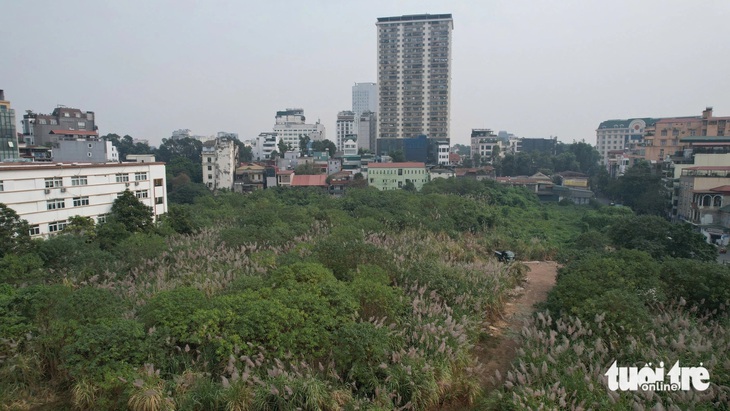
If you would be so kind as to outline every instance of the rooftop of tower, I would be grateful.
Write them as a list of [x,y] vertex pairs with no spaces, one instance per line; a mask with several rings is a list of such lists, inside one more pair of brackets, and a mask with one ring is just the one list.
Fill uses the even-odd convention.
[[378,18],[378,23],[380,23],[406,21],[429,20],[433,20],[452,19],[452,14],[418,14],[414,15],[408,15],[389,17],[382,17]]

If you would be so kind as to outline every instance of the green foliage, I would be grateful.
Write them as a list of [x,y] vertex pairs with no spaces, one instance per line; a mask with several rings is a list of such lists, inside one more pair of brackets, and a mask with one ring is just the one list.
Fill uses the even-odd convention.
[[124,311],[122,300],[115,294],[109,290],[86,286],[76,290],[66,299],[60,302],[57,314],[59,319],[66,321],[75,321],[84,326],[102,320],[119,318]]
[[171,335],[181,340],[186,341],[192,333],[197,332],[193,327],[191,320],[192,316],[196,311],[205,309],[209,307],[208,299],[202,292],[196,289],[187,287],[166,291],[160,292],[147,302],[140,310],[139,317],[146,328],[157,327],[163,327],[170,331]]
[[173,204],[168,205],[168,212],[163,217],[163,223],[171,228],[175,232],[181,234],[191,234],[199,229],[193,219],[189,209]]
[[611,227],[610,236],[614,245],[625,248],[641,250],[650,254],[655,258],[671,257],[680,258],[691,258],[703,261],[714,261],[717,257],[717,250],[711,245],[706,243],[703,236],[690,230],[688,226],[680,224],[672,224],[661,218],[654,216],[642,215],[618,220]]
[[85,237],[88,242],[94,241],[96,235],[95,226],[95,222],[93,218],[80,216],[77,215],[70,218],[66,227],[63,231],[64,234],[76,235],[80,236]]
[[4,204],[0,203],[0,258],[9,253],[22,253],[27,251],[30,247],[30,241],[29,226],[27,222],[19,217],[16,212]]
[[665,292],[672,299],[684,299],[692,306],[696,306],[704,311],[722,310],[722,306],[727,306],[730,301],[730,267],[711,262],[699,262],[687,259],[668,259],[663,262],[662,267],[661,277],[665,284]]
[[144,339],[145,333],[141,324],[133,320],[119,319],[109,319],[77,329],[72,342],[62,348],[62,356],[64,365],[72,377],[77,378],[82,376],[99,379],[108,372],[120,372],[128,370],[130,366],[134,368],[141,366],[147,357]]
[[335,143],[327,139],[319,141],[312,141],[312,151],[321,152],[327,151],[330,157],[334,157],[337,149]]
[[378,366],[388,362],[389,347],[390,341],[387,328],[378,327],[368,322],[358,322],[345,325],[336,331],[334,338],[335,344],[334,353],[334,360],[338,370],[350,381],[354,382],[361,392],[367,394],[372,394],[378,386],[381,380],[385,379],[385,371]]
[[618,198],[622,200],[625,205],[630,207],[638,214],[645,214],[663,216],[667,207],[666,192],[661,177],[657,172],[653,171],[650,164],[644,161],[642,161],[629,168],[625,174],[619,178],[616,185],[613,189],[613,193]]
[[549,295],[547,305],[553,314],[573,315],[585,321],[590,321],[597,315],[604,313],[611,319],[611,323],[622,329],[627,333],[635,334],[645,330],[648,320],[648,312],[643,305],[665,301],[662,284],[660,280],[660,265],[647,254],[642,252],[625,250],[606,255],[596,255],[573,261],[560,270],[558,282]]
[[0,283],[16,284],[31,283],[39,282],[44,276],[44,261],[35,253],[21,254],[23,255],[7,254],[0,260]]
[[404,302],[404,296],[402,290],[398,288],[390,286],[390,279],[385,271],[379,267],[367,265],[360,265],[354,275],[354,279],[350,286],[354,297],[359,303],[358,313],[361,319],[366,320],[371,318],[376,319],[387,318],[387,322],[393,322],[397,323],[405,317],[407,307]]
[[194,204],[196,200],[203,197],[207,197],[212,195],[209,189],[204,184],[200,183],[186,182],[188,183],[177,184],[173,184],[173,188],[168,197],[170,203],[177,204]]
[[109,218],[123,225],[126,231],[131,233],[140,232],[147,232],[152,230],[153,226],[153,213],[151,207],[145,205],[137,199],[133,192],[127,189],[116,199],[112,205],[111,211]]

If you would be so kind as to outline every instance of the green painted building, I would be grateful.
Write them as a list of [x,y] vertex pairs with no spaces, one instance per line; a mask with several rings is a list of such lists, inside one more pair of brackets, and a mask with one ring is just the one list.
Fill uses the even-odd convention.
[[382,191],[387,190],[393,190],[405,188],[409,183],[413,184],[416,190],[420,190],[425,183],[429,181],[429,176],[424,162],[398,162],[394,163],[368,163],[368,184]]

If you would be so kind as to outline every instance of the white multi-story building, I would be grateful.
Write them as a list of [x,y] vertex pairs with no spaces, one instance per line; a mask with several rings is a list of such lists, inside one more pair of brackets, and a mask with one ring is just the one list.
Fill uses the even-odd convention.
[[365,83],[355,83],[352,88],[352,111],[355,113],[356,119],[364,113],[368,111],[371,112],[376,112],[378,103],[377,94],[377,83]]
[[473,159],[477,153],[483,162],[491,162],[496,155],[504,157],[506,149],[508,148],[502,139],[501,139],[489,129],[472,129],[471,136],[471,155]]
[[437,161],[439,165],[449,165],[449,159],[450,147],[449,143],[440,141],[436,143],[437,145]]
[[167,212],[166,177],[164,163],[113,163],[105,164],[83,163],[15,163],[11,164],[0,164],[0,202],[8,206],[29,223],[31,235],[35,237],[45,237],[63,230],[72,216],[92,217],[97,223],[104,221],[118,195],[126,190],[130,190],[144,204],[152,208],[155,219]]
[[351,136],[357,133],[355,112],[351,111],[342,111],[338,113],[336,123],[336,139],[335,144],[338,151],[343,151],[345,141]]
[[644,138],[647,126],[653,126],[657,119],[650,118],[632,118],[634,119],[612,120],[608,120],[601,123],[596,131],[597,141],[596,148],[601,155],[601,164],[605,166],[609,165],[609,152],[613,151],[622,150],[628,149],[633,144],[641,144]]
[[318,121],[314,124],[305,124],[306,119],[304,115],[304,110],[300,108],[289,108],[283,111],[277,111],[276,116],[276,122],[273,130],[284,143],[291,145],[293,151],[299,151],[299,137],[308,136],[311,141],[319,141],[325,139],[325,127]]
[[453,28],[452,14],[425,14],[379,18],[376,24],[378,36],[378,120],[379,138],[412,138],[424,134],[432,138],[449,139],[451,72],[451,36]]
[[277,150],[277,133],[267,132],[262,132],[254,139],[243,141],[244,145],[251,148],[253,160],[262,161],[271,159],[271,153],[275,150]]
[[234,140],[226,137],[222,137],[203,143],[202,152],[202,160],[203,182],[212,190],[225,189],[232,190],[235,178],[235,169],[237,164],[238,154],[238,147]]

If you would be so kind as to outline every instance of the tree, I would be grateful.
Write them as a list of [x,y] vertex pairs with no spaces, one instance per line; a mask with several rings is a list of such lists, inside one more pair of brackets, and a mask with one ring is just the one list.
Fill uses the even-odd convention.
[[584,142],[575,142],[577,143],[570,144],[568,150],[574,155],[579,167],[578,171],[590,175],[596,174],[601,167],[599,163],[601,156],[599,152],[592,146]]
[[151,230],[153,226],[153,215],[152,208],[141,203],[131,191],[125,190],[114,202],[111,209],[110,218],[117,222],[122,224],[127,231],[131,233],[138,232],[146,232]]
[[290,143],[286,143],[282,138],[278,143],[277,146],[279,150],[279,151],[282,155],[283,156],[286,152],[291,151],[292,151],[292,147]]
[[404,162],[405,158],[404,154],[402,150],[398,150],[388,153],[388,154],[392,159],[393,162]]
[[312,141],[312,150],[320,152],[327,151],[332,158],[335,154],[337,149],[335,144],[331,141],[327,139],[319,141]]
[[650,164],[645,161],[641,161],[629,168],[623,176],[619,177],[616,190],[618,197],[622,200],[624,204],[630,207],[638,214],[664,215],[667,206],[666,197],[666,191],[664,187],[660,176],[652,172]]
[[[177,178],[181,175],[186,175],[193,183],[202,183],[202,170],[201,163],[193,163],[189,158],[181,157],[176,157],[166,163],[166,171],[168,184],[171,184],[174,178]],[[168,187],[169,190],[172,187]]]
[[304,153],[305,151],[308,155],[309,151],[308,146],[310,142],[311,141],[309,136],[300,134],[299,137],[299,145],[300,151]]
[[154,150],[146,143],[139,142],[135,143],[132,137],[128,135],[121,137],[119,135],[111,133],[104,136],[102,138],[111,142],[116,147],[119,154],[119,158],[122,160],[126,160],[127,155],[132,154],[153,154]]
[[194,164],[202,164],[202,141],[188,137],[181,139],[163,139],[161,145],[155,153],[158,161],[166,162],[166,163],[177,157],[183,157],[189,159]]
[[27,222],[19,217],[15,211],[4,204],[0,202],[0,257],[12,253],[21,253],[29,249],[31,244],[30,239],[29,226]]
[[242,146],[244,147],[239,147],[239,161],[242,162],[251,162],[253,159],[253,155],[252,148],[248,146]]
[[96,238],[95,224],[94,219],[90,217],[86,217],[77,215],[70,218],[69,223],[64,230],[64,234],[71,234],[81,236],[85,236],[89,239],[86,241],[92,241]]
[[500,150],[499,146],[494,146],[491,157],[490,161],[495,162],[499,157],[500,159]]
[[364,177],[364,175],[360,172],[359,172],[354,175],[352,180],[349,182],[348,187],[357,188],[362,188],[367,187],[367,182]]

